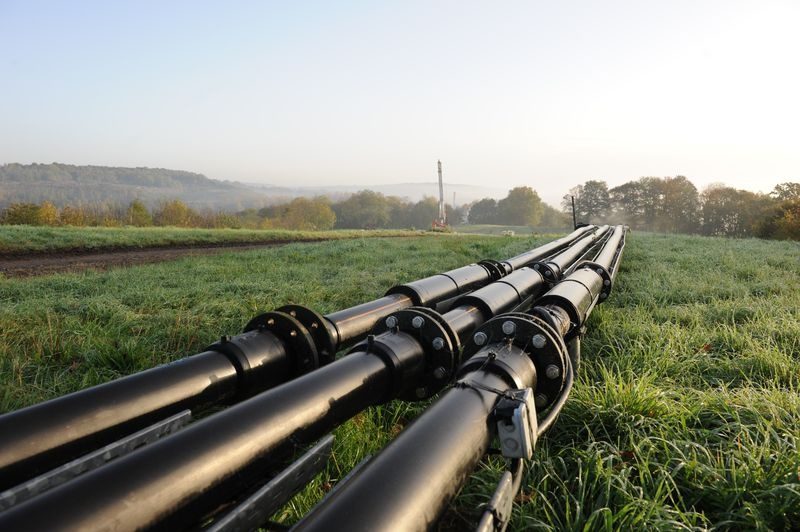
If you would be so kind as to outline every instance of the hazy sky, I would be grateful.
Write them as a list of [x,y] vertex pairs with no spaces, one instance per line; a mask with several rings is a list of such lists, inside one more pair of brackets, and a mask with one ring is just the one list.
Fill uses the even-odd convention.
[[800,179],[800,2],[737,1],[451,2],[331,2],[65,1],[0,0],[0,162],[37,162],[162,167],[197,171],[214,178],[283,184],[367,184],[435,179],[435,161],[444,160],[446,181],[506,188],[520,183],[535,187],[546,200],[554,201],[570,187],[588,179],[606,179],[611,186],[645,175],[687,175],[698,187],[719,180],[741,188],[769,191],[777,182]]

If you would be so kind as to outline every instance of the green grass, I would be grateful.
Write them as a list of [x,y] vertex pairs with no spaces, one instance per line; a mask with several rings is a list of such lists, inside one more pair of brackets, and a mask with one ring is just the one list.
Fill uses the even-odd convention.
[[475,224],[453,225],[453,230],[459,233],[466,234],[474,234],[493,235],[498,236],[502,235],[504,231],[514,231],[516,236],[529,236],[534,234],[564,233],[569,232],[569,228],[551,228],[509,225]]
[[419,235],[419,232],[396,230],[363,231],[359,230],[312,231],[229,229],[205,229],[162,227],[128,227],[116,228],[94,227],[53,227],[0,225],[0,253],[14,254],[59,251],[119,249],[155,247],[261,243],[302,240],[307,241],[352,238],[370,236],[404,236]]
[[[800,246],[787,242],[632,234],[612,297],[592,313],[584,341],[580,373],[572,395],[554,428],[540,440],[516,505],[512,530],[796,529],[800,512]],[[254,313],[290,302],[303,303],[325,313],[376,297],[392,285],[484,258],[505,258],[530,247],[532,239],[457,236],[444,238],[361,239],[249,251],[106,272],[63,275],[0,282],[0,410],[7,411],[194,353],[223,334],[234,334]],[[335,457],[326,470],[276,517],[292,523],[367,454],[375,453],[426,405],[397,403],[363,412],[336,431]],[[503,464],[488,459],[450,507],[444,524],[458,530],[477,520],[478,506],[489,498]]]

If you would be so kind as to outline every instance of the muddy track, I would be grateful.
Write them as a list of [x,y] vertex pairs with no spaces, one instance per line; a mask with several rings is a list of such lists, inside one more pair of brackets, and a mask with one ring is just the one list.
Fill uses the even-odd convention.
[[172,260],[188,256],[217,254],[229,251],[238,251],[280,246],[293,242],[320,242],[325,240],[276,241],[263,243],[226,243],[209,245],[138,248],[108,248],[101,250],[71,250],[43,253],[41,252],[0,256],[0,273],[7,277],[25,277],[67,272],[75,272],[89,269],[99,270]]

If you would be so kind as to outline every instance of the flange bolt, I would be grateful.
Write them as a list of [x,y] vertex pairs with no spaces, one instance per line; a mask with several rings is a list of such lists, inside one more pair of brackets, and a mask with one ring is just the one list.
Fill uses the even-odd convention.
[[548,379],[557,379],[561,374],[560,368],[556,365],[552,364],[546,367],[546,375]]
[[548,401],[547,395],[543,394],[537,394],[535,397],[535,405],[537,408],[541,408],[545,407]]
[[392,329],[396,327],[398,323],[398,319],[394,316],[390,316],[385,319],[385,324],[388,328]]
[[504,334],[509,335],[513,335],[516,331],[516,325],[514,322],[510,321],[506,321],[502,323],[502,330]]
[[538,349],[542,348],[546,345],[547,341],[545,337],[541,334],[537,334],[532,337],[531,341],[533,346]]
[[473,340],[476,345],[480,346],[484,345],[487,341],[488,339],[487,335],[483,332],[478,331],[480,332],[475,333],[473,337]]
[[418,329],[422,328],[425,322],[424,318],[421,317],[421,316],[417,316],[412,319],[412,323],[411,321],[413,327]]
[[444,346],[444,342],[443,338],[439,337],[437,337],[432,340],[432,346],[436,351],[441,350]]

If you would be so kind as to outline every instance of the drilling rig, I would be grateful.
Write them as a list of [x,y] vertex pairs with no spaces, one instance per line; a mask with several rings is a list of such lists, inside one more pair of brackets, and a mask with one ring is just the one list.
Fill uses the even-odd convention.
[[438,171],[439,195],[439,202],[438,206],[439,208],[438,217],[432,222],[431,227],[432,230],[437,231],[447,230],[449,228],[446,219],[446,210],[445,206],[443,185],[442,170],[442,165],[441,160],[437,161]]

